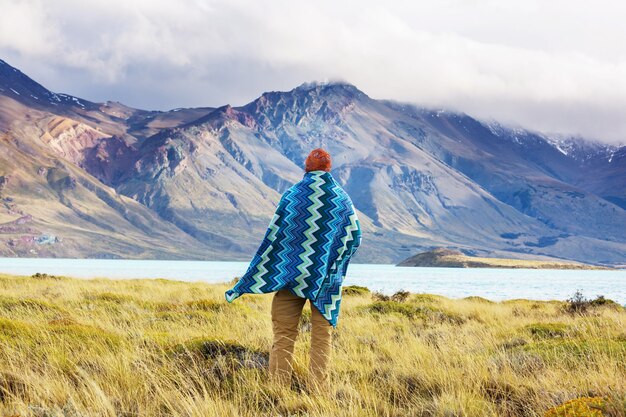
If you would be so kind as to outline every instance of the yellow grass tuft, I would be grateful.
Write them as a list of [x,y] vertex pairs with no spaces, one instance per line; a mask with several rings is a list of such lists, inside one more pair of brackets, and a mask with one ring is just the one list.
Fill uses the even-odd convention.
[[606,400],[601,397],[583,397],[570,400],[559,406],[551,409],[546,412],[545,417],[603,417],[605,408]]

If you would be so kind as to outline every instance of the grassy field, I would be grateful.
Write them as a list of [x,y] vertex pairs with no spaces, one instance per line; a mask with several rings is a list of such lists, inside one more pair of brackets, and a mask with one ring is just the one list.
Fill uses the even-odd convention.
[[[390,299],[353,286],[344,289],[342,312],[333,340],[333,390],[326,395],[309,394],[306,383],[307,355],[310,338],[309,314],[303,315],[301,334],[296,346],[295,378],[292,389],[282,390],[268,381],[266,367],[271,340],[270,311],[271,295],[247,295],[228,305],[222,297],[227,286],[157,280],[82,280],[54,277],[17,277],[0,275],[0,416],[458,416],[623,416],[626,391],[626,309],[612,303],[583,303],[576,313],[573,303],[517,300],[496,303],[476,297],[460,300],[425,294],[398,294]],[[579,397],[601,397],[576,405],[587,410],[598,405],[599,409],[572,414],[550,408]]]

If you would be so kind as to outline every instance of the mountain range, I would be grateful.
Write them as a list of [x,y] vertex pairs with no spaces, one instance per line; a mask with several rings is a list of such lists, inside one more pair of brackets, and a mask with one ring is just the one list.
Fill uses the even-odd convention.
[[471,255],[542,259],[565,259],[604,265],[626,265],[626,146],[613,146],[577,137],[555,137],[490,121],[478,120],[462,113],[374,99],[347,82],[305,83],[287,92],[269,91],[246,105],[150,111],[132,108],[117,102],[96,103],[66,94],[54,93],[0,59],[0,256],[249,260],[258,246],[282,192],[302,177],[304,159],[311,149],[322,146],[334,156],[332,173],[350,195],[358,211],[364,234],[355,262],[397,262],[423,250],[444,246]]

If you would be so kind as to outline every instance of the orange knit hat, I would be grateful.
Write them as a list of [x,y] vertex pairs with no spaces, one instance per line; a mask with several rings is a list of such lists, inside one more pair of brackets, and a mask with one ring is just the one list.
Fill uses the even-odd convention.
[[305,172],[320,170],[328,172],[330,171],[332,162],[330,154],[322,148],[317,148],[310,152],[308,156],[305,161]]

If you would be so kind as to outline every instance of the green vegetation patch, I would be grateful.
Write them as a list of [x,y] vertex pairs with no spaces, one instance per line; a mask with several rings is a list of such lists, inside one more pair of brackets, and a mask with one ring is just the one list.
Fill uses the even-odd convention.
[[564,323],[556,322],[554,323],[533,323],[526,326],[525,325],[525,329],[532,335],[538,338],[545,339],[565,337],[568,335],[569,326]]
[[170,332],[162,331],[147,331],[143,333],[143,337],[144,337],[142,341],[144,345],[151,346],[158,346],[159,349],[166,348],[170,345],[173,336]]
[[346,286],[342,288],[342,295],[351,296],[358,296],[370,294],[370,290],[367,287],[354,285],[349,285],[351,286]]
[[205,325],[210,323],[215,316],[209,312],[200,310],[198,311],[164,311],[158,312],[154,315],[157,319],[165,322],[178,323],[188,323],[190,322],[198,324]]
[[152,281],[159,284],[172,285],[183,285],[187,284],[183,281],[174,280],[162,278],[156,278],[149,281]]
[[381,314],[389,314],[396,313],[411,318],[426,318],[423,307],[415,305],[393,301],[378,301],[364,307],[367,312]]
[[96,345],[105,348],[115,348],[120,346],[122,339],[120,336],[97,327],[89,325],[70,322],[66,323],[61,322],[49,325],[49,330],[51,335],[59,338],[60,341],[65,342],[76,348],[86,346],[91,346]]
[[469,296],[464,298],[463,299],[463,300],[480,303],[487,304],[494,304],[495,302],[491,300],[478,296]]
[[566,362],[574,366],[577,366],[588,361],[604,356],[608,356],[618,360],[626,361],[626,341],[599,339],[577,340],[569,339],[547,339],[531,342],[520,347],[523,350],[534,353],[540,356],[545,360],[553,363],[560,362]]
[[67,280],[67,278],[60,276],[52,275],[45,273],[39,273],[39,272],[32,275],[31,276],[32,279],[43,280]]
[[133,305],[144,310],[158,312],[171,312],[191,310],[214,311],[218,310],[214,302],[207,300],[195,301],[184,304],[162,301],[152,301],[140,299],[128,294],[109,292],[89,292],[84,295],[84,300],[105,306],[109,309],[117,310],[126,305]]
[[85,295],[85,299],[92,301],[98,301],[107,302],[115,304],[138,303],[137,299],[129,295],[109,292],[103,292],[99,293],[89,293]]
[[59,313],[64,311],[62,308],[49,302],[30,298],[17,298],[4,296],[0,296],[0,310],[4,310],[12,312],[18,309],[28,310],[32,312],[55,313]]
[[[164,323],[180,324],[186,326],[205,326],[213,324],[220,320],[224,319],[222,313],[235,312],[246,317],[259,314],[250,307],[244,303],[236,303],[232,304],[206,299],[208,300],[197,300],[179,304],[159,303],[148,309],[155,320]],[[158,327],[162,326],[157,323]]]
[[410,297],[410,301],[415,303],[422,304],[435,304],[440,303],[443,299],[444,301],[445,297],[437,295],[425,293],[416,293],[418,294],[414,294]]
[[33,326],[27,323],[21,321],[4,318],[0,317],[0,338],[19,338],[28,337],[32,335],[33,331]]
[[70,346],[72,350],[81,349],[87,347],[93,347],[109,349],[118,347],[123,339],[120,336],[97,327],[78,323],[70,319],[56,319],[42,325],[36,325],[22,321],[0,318],[0,340],[12,344],[24,344],[33,346],[48,343],[52,340],[53,345],[66,344]]
[[405,316],[411,319],[421,319],[425,321],[442,322],[448,322],[454,324],[462,324],[466,320],[458,314],[447,311],[426,306],[419,305],[412,303],[406,303],[395,301],[378,301],[363,307],[364,311],[375,314],[397,314]]
[[226,301],[218,301],[208,299],[196,300],[185,303],[187,308],[193,310],[197,310],[209,312],[217,312],[221,311],[228,305]]
[[519,304],[526,305],[535,303],[537,301],[526,299],[520,298],[517,298],[513,299],[509,299],[501,301],[502,304]]
[[169,302],[164,302],[156,301],[158,302],[150,301],[143,301],[141,304],[144,309],[159,312],[167,312],[178,311],[182,309],[182,305],[177,303]]

